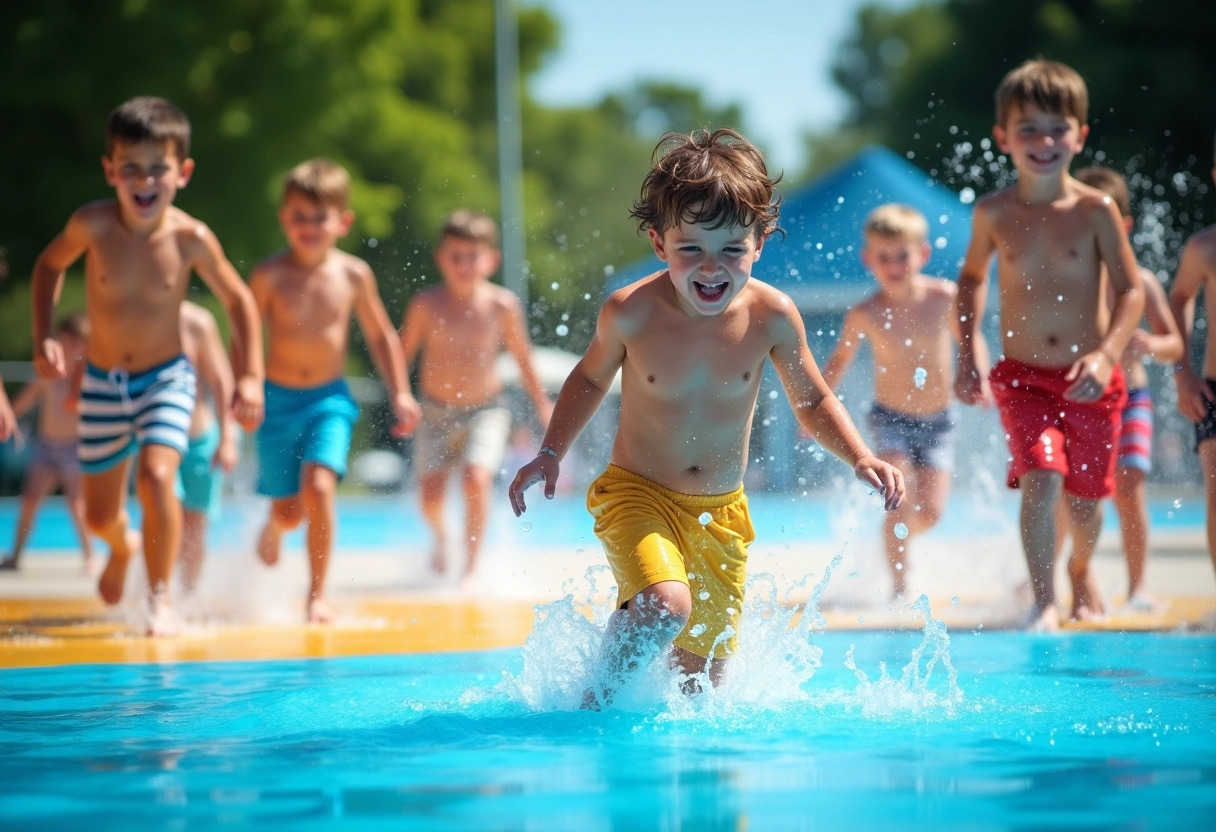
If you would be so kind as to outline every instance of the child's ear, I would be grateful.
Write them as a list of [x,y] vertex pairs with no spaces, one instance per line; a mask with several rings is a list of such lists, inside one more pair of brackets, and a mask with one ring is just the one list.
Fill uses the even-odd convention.
[[[116,183],[113,163],[108,155],[103,155],[101,158],[104,178],[108,185],[115,186]],[[1214,168],[1214,174],[1216,174],[1216,168]]]
[[753,262],[758,261],[762,252],[764,246],[770,235],[766,234],[757,234],[756,247],[753,258]]
[[1135,222],[1133,217],[1128,216],[1122,218],[1124,227],[1126,233],[1130,235],[1134,227]]
[[864,247],[859,250],[859,256],[862,263],[865,268],[870,271],[874,271],[872,264],[873,260],[873,256],[869,249]]
[[994,125],[992,129],[992,133],[997,144],[1002,153],[1009,153],[1008,149],[1007,134],[1004,128],[1000,125]]
[[665,247],[662,235],[657,232],[654,228],[648,228],[648,234],[657,257],[663,262],[667,262],[668,258],[665,252]]
[[344,235],[348,233],[352,227],[355,219],[355,213],[350,209],[345,209],[342,213],[341,217],[342,223],[342,234]]
[[181,163],[178,187],[185,187],[191,179],[195,169],[195,161],[191,158],[187,158]]

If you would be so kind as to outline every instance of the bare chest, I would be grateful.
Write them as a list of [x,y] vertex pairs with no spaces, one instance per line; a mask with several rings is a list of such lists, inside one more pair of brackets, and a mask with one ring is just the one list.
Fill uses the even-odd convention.
[[289,275],[282,278],[276,286],[274,309],[276,324],[289,327],[307,327],[323,329],[335,325],[346,326],[352,316],[354,298],[349,281],[339,274],[324,272],[305,275]]
[[498,353],[503,341],[503,328],[501,317],[491,304],[441,304],[433,310],[433,325],[425,347],[431,352],[474,354]]
[[99,240],[90,252],[87,261],[87,285],[91,299],[117,303],[136,303],[141,306],[179,303],[189,279],[189,266],[174,236],[166,233],[142,240],[116,235]]
[[999,278],[1003,289],[1042,300],[1048,300],[1080,290],[1088,294],[1096,289],[1100,263],[1095,236],[1076,217],[1061,213],[1034,214],[1014,211],[998,225]]
[[664,401],[695,403],[754,399],[763,365],[771,345],[742,326],[687,329],[676,327],[654,326],[626,342],[626,362],[635,383],[652,397]]

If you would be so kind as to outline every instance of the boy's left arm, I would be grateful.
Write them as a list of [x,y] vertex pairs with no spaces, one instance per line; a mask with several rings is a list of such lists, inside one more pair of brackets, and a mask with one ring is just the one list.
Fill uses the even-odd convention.
[[1160,363],[1173,364],[1182,357],[1184,347],[1181,332],[1170,308],[1168,299],[1160,283],[1152,273],[1142,269],[1140,273],[1145,299],[1145,313],[1149,326],[1149,332],[1138,328],[1129,340],[1128,353],[1134,357],[1147,356]]
[[1095,200],[1087,206],[1094,228],[1099,255],[1107,270],[1116,297],[1109,328],[1097,349],[1079,358],[1070,368],[1065,379],[1073,382],[1063,393],[1064,398],[1079,402],[1097,401],[1104,395],[1112,374],[1143,314],[1144,298],[1139,269],[1116,207],[1110,200]]
[[22,437],[17,420],[3,386],[3,382],[0,378],[0,442],[6,442],[13,438],[20,442]]
[[355,292],[354,312],[361,330],[382,379],[389,389],[390,401],[397,422],[391,433],[399,438],[413,432],[421,418],[420,406],[410,392],[401,340],[393,327],[385,309],[373,274],[369,266],[360,261],[354,268]]
[[528,333],[521,305],[516,297],[512,294],[507,304],[503,338],[506,350],[514,357],[520,369],[521,379],[533,402],[542,429],[546,429],[553,409],[553,403],[543,386],[532,361],[532,346]]
[[772,324],[774,343],[770,351],[770,357],[779,376],[797,420],[814,439],[853,468],[858,479],[869,484],[884,495],[886,510],[899,508],[905,493],[903,475],[898,469],[874,456],[851,421],[843,404],[834,396],[820,373],[809,348],[801,318],[792,301],[787,296],[773,313]]
[[226,257],[215,235],[203,224],[199,223],[198,244],[193,263],[195,270],[224,306],[231,325],[234,384],[234,393],[231,406],[234,417],[248,430],[253,430],[260,424],[264,415],[264,395],[263,384],[265,377],[262,342],[261,321],[253,294]]

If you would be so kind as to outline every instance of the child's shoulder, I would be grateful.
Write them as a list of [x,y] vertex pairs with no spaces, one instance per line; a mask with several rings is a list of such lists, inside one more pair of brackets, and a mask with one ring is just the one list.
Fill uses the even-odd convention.
[[936,276],[920,274],[914,278],[918,285],[924,288],[925,294],[923,299],[927,302],[938,301],[943,299],[952,300],[956,298],[958,288],[955,282],[946,278]]
[[1186,241],[1186,247],[1202,257],[1208,265],[1216,266],[1216,224],[1201,229],[1192,234]]
[[86,203],[75,210],[69,220],[69,224],[81,227],[94,234],[102,232],[116,227],[118,223],[118,206],[115,199],[105,199]]

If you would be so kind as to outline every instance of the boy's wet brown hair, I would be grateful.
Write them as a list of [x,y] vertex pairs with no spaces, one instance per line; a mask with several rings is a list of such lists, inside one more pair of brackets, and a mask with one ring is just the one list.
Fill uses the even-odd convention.
[[137,144],[145,142],[173,143],[179,161],[189,158],[191,128],[188,118],[182,110],[165,98],[150,96],[141,96],[127,100],[110,112],[106,125],[106,142],[107,156],[112,156],[116,144]]
[[669,133],[663,136],[654,150],[652,166],[642,184],[640,197],[633,205],[630,216],[639,222],[639,231],[653,229],[660,234],[680,223],[703,224],[712,229],[724,227],[753,227],[760,239],[778,231],[780,197],[775,187],[780,178],[770,178],[761,152],[734,129],[720,128],[712,132],[701,130],[688,135]]
[[54,331],[56,335],[68,335],[87,340],[92,330],[87,315],[83,312],[74,312],[59,318],[55,324]]
[[1075,118],[1081,126],[1087,123],[1088,99],[1087,86],[1080,75],[1070,67],[1062,63],[1041,59],[1028,60],[1005,75],[997,89],[995,96],[997,126],[1005,127],[1013,111],[1032,103],[1045,112]]
[[897,203],[888,203],[875,208],[865,219],[863,228],[866,239],[872,236],[887,240],[898,239],[920,244],[928,240],[928,223],[923,214],[910,206]]
[[482,212],[468,209],[462,209],[449,214],[445,219],[439,234],[439,242],[452,238],[480,243],[490,248],[497,249],[499,245],[499,232],[498,225],[492,217]]
[[1079,170],[1074,174],[1075,178],[1083,183],[1099,190],[1108,195],[1114,202],[1123,218],[1131,216],[1131,208],[1129,190],[1125,178],[1111,169],[1099,166],[1090,166]]
[[291,193],[298,194],[319,205],[332,206],[344,211],[348,207],[350,187],[350,178],[348,172],[340,165],[328,159],[322,158],[314,158],[299,164],[288,173],[284,183],[282,197],[284,202]]

